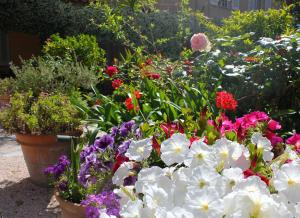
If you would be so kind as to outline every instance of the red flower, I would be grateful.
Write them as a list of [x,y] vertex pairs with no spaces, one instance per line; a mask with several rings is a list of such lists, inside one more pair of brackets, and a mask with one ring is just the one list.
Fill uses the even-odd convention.
[[269,179],[265,176],[262,175],[258,173],[253,172],[252,170],[248,169],[247,171],[246,169],[243,173],[245,178],[247,178],[251,176],[256,176],[260,177],[261,180],[265,182],[268,187],[269,185]]
[[114,89],[118,89],[123,83],[124,82],[120,79],[116,79],[112,81],[112,86]]
[[198,140],[201,139],[197,136],[194,136],[190,138],[190,146],[191,146],[193,142]]
[[108,66],[106,69],[106,74],[110,76],[108,77],[111,77],[118,73],[118,68],[114,66]]
[[135,92],[134,90],[134,94],[136,98],[136,99],[140,99],[142,95],[142,93],[140,91],[136,90]]
[[185,60],[184,63],[184,65],[191,65],[191,62],[189,60]]
[[184,133],[184,130],[181,124],[179,123],[164,123],[160,125],[161,128],[164,132],[168,138],[172,136],[175,132]]
[[95,105],[100,105],[101,104],[101,100],[99,99],[98,98],[95,102]]
[[129,110],[133,110],[134,108],[134,104],[132,102],[132,98],[127,98],[125,101],[126,108]]
[[249,62],[257,62],[260,60],[258,58],[254,57],[246,57],[245,56],[244,61]]
[[225,91],[220,91],[222,92],[217,92],[216,101],[216,106],[221,109],[226,110],[236,110],[237,106],[237,102],[234,98],[232,94]]
[[160,155],[160,150],[161,146],[160,145],[155,137],[153,137],[152,141],[152,145],[153,149],[157,152],[158,155]]
[[119,168],[122,163],[129,161],[129,158],[118,154],[115,159],[115,162],[112,169],[113,169],[113,173],[114,172]]
[[173,70],[172,66],[167,66],[165,70],[168,74],[171,74]]
[[152,65],[153,63],[152,59],[148,59],[145,61],[145,65]]
[[161,74],[148,72],[144,74],[146,75],[146,76],[151,79],[160,79],[161,76],[159,75]]

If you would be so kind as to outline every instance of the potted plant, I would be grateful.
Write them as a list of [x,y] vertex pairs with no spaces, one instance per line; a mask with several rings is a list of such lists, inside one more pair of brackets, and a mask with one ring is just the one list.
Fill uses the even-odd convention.
[[51,94],[41,93],[38,97],[34,97],[32,92],[22,93],[24,94],[16,93],[11,97],[10,106],[0,112],[0,121],[3,127],[7,132],[16,134],[16,139],[21,145],[27,167],[32,181],[37,184],[42,185],[47,185],[47,178],[43,173],[44,168],[56,162],[59,157],[63,154],[68,155],[70,154],[70,141],[66,140],[60,140],[59,135],[64,135],[65,133],[80,134],[80,130],[79,129],[81,117],[79,112],[71,103],[69,97],[59,93]]
[[[62,210],[62,218],[105,217],[119,217],[120,204],[119,199],[121,198],[113,192],[112,179],[113,174],[123,162],[127,160],[124,154],[131,142],[131,138],[136,138],[139,134],[134,121],[130,121],[122,124],[121,126],[112,128],[109,134],[105,134],[100,137],[94,138],[97,134],[97,129],[89,138],[88,142],[84,145],[83,139],[76,139],[72,144],[71,161],[65,156],[61,156],[57,164],[50,166],[44,170],[45,174],[49,176],[50,182],[55,188],[55,195],[59,203]],[[137,179],[134,176],[127,181],[128,184]]]
[[8,104],[10,100],[10,96],[12,93],[14,88],[15,80],[11,78],[0,79],[0,108],[7,105]]

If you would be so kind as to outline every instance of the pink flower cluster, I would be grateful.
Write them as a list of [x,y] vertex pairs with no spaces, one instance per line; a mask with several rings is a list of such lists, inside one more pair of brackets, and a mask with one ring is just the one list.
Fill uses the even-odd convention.
[[[233,122],[227,118],[225,114],[222,114],[217,121],[217,122],[211,120],[210,119],[209,124],[214,126],[219,131],[222,136],[225,136],[226,132],[234,132],[236,133],[239,140],[240,141],[244,140],[246,137],[250,128],[254,128],[258,126],[258,124],[265,124],[264,134],[271,142],[273,146],[283,142],[283,139],[276,134],[275,131],[281,129],[281,125],[276,121],[271,119],[266,113],[258,111],[257,111],[247,114],[242,117],[238,118]],[[299,143],[300,145],[300,140]]]

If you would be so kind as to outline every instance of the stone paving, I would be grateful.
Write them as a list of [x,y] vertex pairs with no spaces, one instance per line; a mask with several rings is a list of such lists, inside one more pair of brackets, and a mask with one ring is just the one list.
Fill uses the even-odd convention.
[[53,190],[49,188],[42,188],[31,183],[22,153],[20,145],[15,140],[14,136],[5,135],[0,128],[0,218],[36,218],[40,217],[45,218],[55,218],[60,216],[60,210],[53,196]]

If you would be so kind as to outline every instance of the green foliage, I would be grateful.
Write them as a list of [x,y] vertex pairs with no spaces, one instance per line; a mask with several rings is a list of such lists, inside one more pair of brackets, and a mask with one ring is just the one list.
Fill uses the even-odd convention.
[[15,85],[15,80],[12,78],[4,78],[6,79],[1,79],[0,82],[0,95],[7,94],[11,94],[13,92]]
[[58,59],[59,60],[54,60],[53,58],[47,57],[47,59],[39,57],[41,58],[33,58],[29,60],[23,62],[21,67],[13,66],[11,67],[16,76],[15,90],[19,92],[25,92],[32,91],[34,96],[38,96],[41,92],[45,92],[49,93],[59,91],[67,94],[71,91],[79,88],[84,89],[88,89],[97,82],[96,72],[94,70],[87,67],[79,63],[73,63]]
[[0,29],[9,31],[12,30],[35,34],[39,34],[44,40],[53,34],[58,33],[62,36],[81,34],[86,34],[95,35],[100,46],[106,50],[108,60],[110,61],[126,48],[134,51],[138,46],[143,46],[146,53],[153,52],[158,52],[174,58],[178,57],[182,47],[189,47],[189,40],[192,33],[209,31],[212,35],[218,27],[206,19],[203,15],[198,14],[196,15],[189,9],[187,4],[182,4],[181,10],[176,13],[154,10],[152,5],[156,2],[152,0],[137,1],[133,0],[116,2],[116,4],[108,4],[107,1],[100,1],[87,6],[77,6],[60,1],[54,0],[19,0],[0,4],[1,11],[6,12],[0,14]]
[[210,52],[201,54],[197,57],[193,57],[194,64],[193,75],[195,80],[207,81],[209,90],[216,86],[216,81],[222,76],[221,88],[231,92],[237,97],[239,105],[238,110],[240,116],[250,110],[260,110],[268,112],[273,118],[281,121],[282,125],[288,128],[299,129],[300,116],[299,93],[300,95],[299,84],[300,73],[299,66],[299,53],[300,37],[299,32],[291,35],[283,35],[276,40],[269,38],[262,38],[258,41],[248,41],[252,34],[245,34],[241,36],[233,37],[224,37],[216,40],[216,48]]
[[253,39],[257,40],[261,37],[269,37],[274,38],[282,34],[287,33],[294,31],[294,24],[292,15],[290,13],[288,8],[278,10],[270,9],[267,11],[260,10],[256,11],[246,11],[248,12],[233,11],[231,16],[222,20],[224,24],[222,27],[220,33],[223,37],[225,35],[232,36],[236,36],[246,34],[244,33],[254,32]]
[[54,94],[50,95],[46,94],[41,94],[37,99],[32,95],[32,91],[24,94],[16,93],[12,96],[9,107],[0,112],[0,120],[4,129],[11,133],[34,134],[38,135],[41,134],[50,134],[52,135],[68,133],[75,133],[80,124],[81,117],[77,110],[70,102],[69,98],[61,94]]
[[68,36],[64,39],[57,34],[50,36],[43,48],[44,55],[49,55],[55,57],[59,57],[68,61],[73,62],[78,62],[89,67],[100,65],[106,64],[105,56],[104,58],[105,53],[103,49],[100,49],[96,40],[95,36],[86,35],[82,34],[75,36]]

